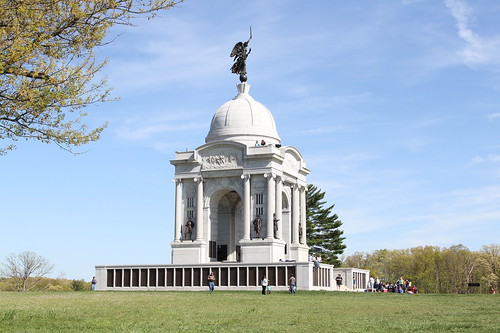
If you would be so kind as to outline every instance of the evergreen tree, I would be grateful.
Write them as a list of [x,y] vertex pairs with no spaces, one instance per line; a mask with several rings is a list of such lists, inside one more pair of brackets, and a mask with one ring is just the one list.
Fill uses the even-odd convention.
[[342,224],[337,215],[331,213],[334,205],[324,208],[326,202],[322,200],[326,194],[315,186],[310,184],[307,193],[307,242],[310,247],[310,253],[314,255],[318,255],[322,257],[324,263],[332,264],[336,267],[342,266],[339,257],[347,246],[343,244],[344,237],[342,237],[343,231],[339,229]]

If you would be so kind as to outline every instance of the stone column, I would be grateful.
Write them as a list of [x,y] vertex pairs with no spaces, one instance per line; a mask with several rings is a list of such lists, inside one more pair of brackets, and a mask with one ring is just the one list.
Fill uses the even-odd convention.
[[199,241],[203,240],[203,228],[204,224],[203,213],[203,181],[202,177],[198,177],[193,180],[198,183],[197,184],[197,196],[196,213],[197,211],[196,218],[196,240]]
[[182,183],[181,179],[174,179],[175,185],[176,183],[175,192],[175,218],[174,239],[176,241],[180,241],[181,232],[182,218],[182,194],[181,187]]
[[299,204],[299,194],[298,185],[296,184],[292,186],[292,193],[293,191],[292,198],[292,220],[293,238],[292,243],[295,244],[299,244],[299,225],[300,219]]
[[276,192],[276,209],[275,216],[278,220],[277,225],[278,223],[278,230],[276,238],[281,239],[282,239],[282,228],[283,224],[282,219],[282,200],[283,182],[281,177],[277,177]]
[[267,189],[267,213],[266,217],[267,221],[267,233],[266,238],[269,239],[275,238],[273,236],[274,223],[273,223],[275,208],[275,191],[276,191],[274,178],[275,176],[271,173],[269,173],[264,176],[268,178]]
[[246,175],[242,175],[241,177],[244,181],[244,200],[243,204],[244,216],[244,227],[243,240],[250,240],[250,231],[251,225],[250,227],[251,221],[251,204],[250,181],[250,176],[251,175],[247,174]]
[[300,217],[302,228],[302,241],[301,243],[305,245],[307,243],[306,236],[307,229],[306,228],[306,218],[307,220],[306,213],[306,192],[307,188],[305,186],[301,186],[300,191]]

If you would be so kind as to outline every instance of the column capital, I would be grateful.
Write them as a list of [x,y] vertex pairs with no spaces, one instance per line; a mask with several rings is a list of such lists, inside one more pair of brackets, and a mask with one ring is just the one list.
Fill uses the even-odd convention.
[[182,183],[182,179],[178,178],[174,178],[173,180],[172,178],[172,182],[174,182],[176,184]]
[[277,176],[271,172],[272,173],[266,173],[265,172],[264,177],[270,179],[268,180],[272,179],[275,179]]
[[250,179],[251,177],[251,175],[249,174],[242,174],[241,177],[241,179],[246,180],[246,179]]
[[194,182],[203,182],[204,181],[203,177],[199,176],[200,177],[196,177],[192,180],[194,180]]
[[291,183],[290,186],[292,189],[295,189],[303,191],[308,187],[303,185],[302,185],[297,182],[293,183]]

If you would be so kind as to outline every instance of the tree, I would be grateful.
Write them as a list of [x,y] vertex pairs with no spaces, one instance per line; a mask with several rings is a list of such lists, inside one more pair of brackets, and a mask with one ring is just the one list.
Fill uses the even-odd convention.
[[[94,78],[107,61],[97,61],[94,51],[97,47],[107,44],[104,39],[110,28],[118,24],[131,25],[132,19],[140,16],[153,17],[160,11],[170,8],[183,0],[62,0],[0,0],[0,139],[15,141],[20,139],[37,140],[47,143],[53,142],[62,148],[70,151],[74,147],[98,140],[106,124],[90,129],[82,121],[87,114],[82,109],[93,103],[109,101],[109,90],[106,86],[106,80]],[[15,146],[9,145],[0,149],[0,154],[4,154]]]
[[446,279],[448,286],[448,292],[457,293],[468,293],[468,283],[477,281],[472,281],[476,268],[477,270],[479,254],[472,252],[465,246],[461,244],[454,245],[447,249],[443,250],[443,259],[445,270],[447,273]]
[[372,256],[373,255],[363,252],[359,252],[357,251],[352,254],[346,257],[343,262],[343,266],[348,267],[364,269],[367,269],[367,267],[370,267],[370,263]]
[[479,269],[480,275],[478,280],[481,280],[482,284],[486,289],[486,291],[490,291],[492,289],[498,290],[500,279],[500,245],[496,244],[489,245],[483,245],[482,249],[480,253],[479,262]]
[[440,268],[444,266],[442,259],[442,252],[440,248],[436,246],[426,246],[424,247],[417,247],[410,249],[411,252],[409,274],[408,278],[412,281],[414,285],[418,285],[420,292],[437,293],[441,292],[441,287],[446,281],[443,277],[443,270]]
[[308,243],[311,253],[319,255],[323,258],[323,262],[331,264],[337,267],[341,265],[339,257],[343,252],[346,247],[343,243],[344,237],[342,237],[343,231],[339,229],[342,224],[337,215],[331,213],[334,205],[324,208],[325,202],[323,200],[326,192],[321,192],[316,186],[309,184],[307,192],[307,222],[306,226]]
[[26,251],[18,254],[11,254],[6,257],[6,263],[2,264],[2,274],[6,277],[11,279],[13,284],[13,289],[17,291],[28,291],[37,286],[38,283],[47,275],[52,271],[53,267],[45,258],[31,251]]

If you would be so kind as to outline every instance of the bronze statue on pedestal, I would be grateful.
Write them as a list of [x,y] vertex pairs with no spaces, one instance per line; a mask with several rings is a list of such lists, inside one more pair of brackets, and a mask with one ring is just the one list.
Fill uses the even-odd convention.
[[247,81],[246,60],[251,51],[251,47],[247,53],[247,48],[249,43],[252,38],[252,32],[250,26],[250,36],[247,42],[240,42],[236,43],[231,52],[230,57],[234,57],[234,63],[231,68],[231,72],[236,74],[240,74],[240,80],[242,83]]
[[260,238],[260,233],[262,225],[262,221],[259,214],[257,216],[253,221],[254,230],[256,234],[256,238]]

